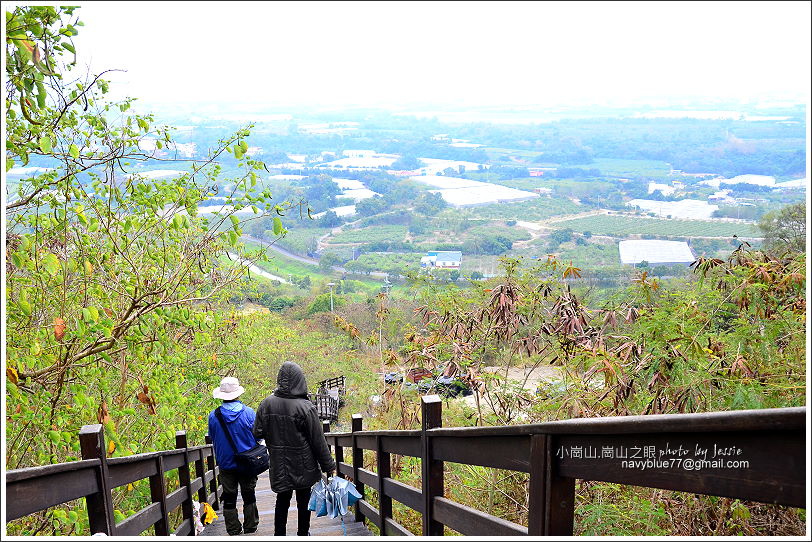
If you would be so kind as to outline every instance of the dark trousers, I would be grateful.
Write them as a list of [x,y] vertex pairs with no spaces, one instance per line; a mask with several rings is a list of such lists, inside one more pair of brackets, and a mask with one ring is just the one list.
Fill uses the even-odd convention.
[[[237,535],[244,530],[249,533],[258,529],[259,517],[256,501],[255,490],[258,476],[247,475],[231,471],[220,470],[219,480],[223,487],[222,499],[223,505],[223,513],[228,535]],[[237,502],[238,486],[242,497],[244,517],[242,525],[240,522],[236,506]]]
[[[277,493],[275,509],[274,530],[274,536],[282,536],[286,535],[286,527],[288,515],[288,511],[294,490],[290,490]],[[310,488],[295,489],[298,514],[298,523],[297,536],[307,536],[310,528],[310,510],[308,510],[308,505],[310,498]]]

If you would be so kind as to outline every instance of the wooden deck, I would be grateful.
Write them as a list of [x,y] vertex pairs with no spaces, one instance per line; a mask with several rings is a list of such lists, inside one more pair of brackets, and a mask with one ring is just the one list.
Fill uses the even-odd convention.
[[[273,536],[276,495],[271,489],[267,472],[263,473],[258,480],[256,490],[257,504],[260,517],[259,527],[256,533],[240,536]],[[312,536],[340,537],[344,535],[340,518],[317,517],[312,512],[310,532]],[[351,512],[343,518],[347,536],[371,536],[370,532],[363,524],[354,521],[354,516]],[[220,509],[217,519],[205,529],[201,536],[216,536],[223,537],[227,536],[224,520]],[[296,498],[294,493],[288,515],[287,534],[291,536],[296,534],[297,528],[298,514],[296,506]],[[237,504],[240,520],[243,521],[243,508],[242,499],[240,494]]]

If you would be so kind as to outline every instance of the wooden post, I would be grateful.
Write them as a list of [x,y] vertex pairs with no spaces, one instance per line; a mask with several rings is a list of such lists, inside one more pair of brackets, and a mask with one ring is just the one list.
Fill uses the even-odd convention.
[[432,452],[430,438],[426,430],[442,426],[442,399],[437,395],[430,395],[421,397],[422,429],[422,491],[424,503],[423,526],[422,536],[444,536],[444,525],[434,520],[433,505],[434,497],[444,497],[443,462],[434,460]]
[[336,475],[343,478],[347,478],[340,470],[340,463],[344,462],[343,446],[336,444],[335,447],[336,472]]
[[81,454],[82,459],[100,459],[100,468],[96,471],[98,479],[99,492],[86,497],[90,534],[101,533],[108,535],[115,535],[115,525],[111,489],[109,485],[109,477],[103,426],[100,424],[84,425],[80,430],[79,435]]
[[531,435],[528,528],[528,536],[573,536],[575,479],[562,477],[557,474],[555,463],[555,454],[552,435],[544,434]]
[[208,489],[206,485],[205,478],[206,469],[203,457],[203,451],[206,449],[201,449],[194,452],[201,455],[195,461],[195,477],[201,479],[201,486],[198,492],[198,500],[201,506],[208,501]]
[[544,451],[544,474],[545,478],[544,493],[544,534],[548,536],[573,536],[574,520],[575,479],[562,477],[558,475],[555,465],[555,453],[552,436],[547,436]]
[[178,468],[179,480],[180,485],[186,487],[186,494],[181,505],[182,515],[183,521],[189,520],[190,524],[190,536],[195,536],[195,527],[193,519],[191,480],[189,462],[188,445],[186,431],[178,431],[176,434],[176,449],[184,449],[184,464]]
[[549,436],[545,434],[536,434],[531,436],[530,443],[530,469],[529,492],[528,521],[528,536],[543,536],[545,528],[545,504],[546,464],[545,457],[547,440]]
[[219,501],[218,482],[214,448],[212,439],[210,435],[206,434],[205,439],[205,443],[212,446],[211,449],[211,455],[207,459],[207,470],[212,471],[213,475],[212,481],[210,483],[210,492],[214,494],[215,498],[212,507],[215,510],[219,510]]
[[169,536],[169,512],[167,508],[166,497],[166,486],[164,473],[163,456],[160,455],[155,458],[157,473],[149,478],[151,498],[151,502],[160,504],[161,518],[154,524],[155,536]]
[[391,465],[390,454],[383,451],[381,438],[379,435],[376,439],[377,471],[379,484],[379,489],[378,493],[379,503],[380,523],[379,527],[381,536],[386,536],[386,520],[393,518],[392,505],[392,498],[385,494],[384,481],[387,478],[391,478]]
[[[353,436],[352,447],[353,477],[353,481],[359,493],[365,498],[364,485],[359,481],[358,474],[358,469],[363,467],[363,449],[359,448],[355,436]],[[361,414],[352,414],[351,429],[352,433],[362,431],[362,425],[363,419]],[[355,521],[363,523],[364,516],[360,509],[356,504],[355,509]]]

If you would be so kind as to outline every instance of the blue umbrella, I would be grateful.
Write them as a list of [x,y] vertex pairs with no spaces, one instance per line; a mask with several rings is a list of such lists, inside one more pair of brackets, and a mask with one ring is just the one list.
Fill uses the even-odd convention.
[[311,496],[308,505],[308,509],[316,512],[316,517],[321,517],[327,515],[326,494],[327,483],[322,478],[311,487]]
[[343,517],[349,512],[348,507],[353,505],[363,497],[351,482],[345,479],[337,477],[331,477],[326,483],[323,478],[311,487],[311,497],[308,505],[308,509],[316,512],[317,517],[326,516],[332,518],[341,517],[343,531],[346,536],[346,528]]
[[346,515],[348,512],[348,507],[354,505],[357,501],[363,497],[351,482],[343,478],[333,477],[327,485],[325,491],[325,495],[327,511],[327,515],[332,518]]

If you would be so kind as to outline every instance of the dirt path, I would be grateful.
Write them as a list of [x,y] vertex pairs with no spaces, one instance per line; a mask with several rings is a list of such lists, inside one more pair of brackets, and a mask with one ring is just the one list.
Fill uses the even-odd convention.
[[[535,392],[539,384],[543,382],[549,382],[561,379],[562,372],[560,367],[548,365],[540,365],[534,369],[531,367],[524,368],[514,367],[508,368],[507,375],[508,380],[520,385],[523,385],[524,389]],[[481,373],[487,373],[494,374],[504,377],[505,373],[505,367],[484,367]],[[476,409],[476,398],[473,394],[463,398],[466,404]]]

